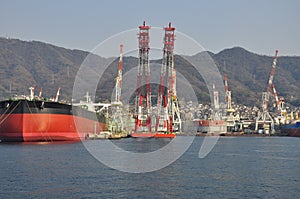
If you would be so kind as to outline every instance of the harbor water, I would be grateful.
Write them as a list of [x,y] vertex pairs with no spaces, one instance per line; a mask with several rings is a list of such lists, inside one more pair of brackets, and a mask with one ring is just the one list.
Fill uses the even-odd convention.
[[[112,169],[97,161],[86,149],[81,142],[71,143],[0,143],[0,198],[298,198],[300,194],[300,139],[289,137],[221,137],[211,152],[203,159],[197,157],[204,137],[195,137],[193,144],[180,158],[168,166],[158,171],[137,174],[127,173]],[[146,150],[153,151],[168,143],[163,139],[137,139],[130,138],[112,141],[118,146],[127,150],[136,151]],[[104,140],[91,140],[85,142],[100,142]],[[177,139],[187,139],[183,135]]]

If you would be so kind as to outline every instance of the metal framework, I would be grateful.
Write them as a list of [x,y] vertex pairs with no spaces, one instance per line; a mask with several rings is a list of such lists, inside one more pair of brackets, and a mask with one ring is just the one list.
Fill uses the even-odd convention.
[[112,116],[111,123],[109,127],[110,128],[109,130],[113,133],[120,133],[124,131],[124,126],[122,116],[122,104],[121,100],[122,80],[122,76],[123,60],[122,56],[123,52],[123,46],[121,43],[120,48],[120,56],[118,66],[118,74],[116,80],[115,91],[115,98],[111,105],[112,107]]
[[157,107],[157,111],[156,124],[155,128],[156,132],[168,132],[172,133],[175,131],[181,131],[181,120],[178,103],[177,97],[176,86],[176,72],[174,68],[174,49],[175,33],[174,35],[175,28],[171,26],[171,23],[169,23],[169,26],[164,28],[165,32],[164,37],[164,43],[162,64],[161,69],[159,91],[158,89]]
[[213,120],[219,120],[223,119],[221,117],[220,109],[219,98],[219,94],[215,87],[215,85],[213,82],[213,97],[214,101],[213,116]]
[[280,112],[280,116],[277,117],[276,120],[277,118],[277,123],[280,124],[285,124],[286,122],[286,110],[284,105],[285,103],[285,99],[282,97],[278,97],[277,92],[275,88],[274,84],[272,84],[273,92],[275,98],[277,110],[279,114]]
[[150,68],[149,53],[150,49],[149,44],[150,40],[149,35],[150,26],[146,26],[145,20],[143,25],[139,27],[138,42],[139,40],[139,57],[138,70],[137,79],[135,111],[135,132],[151,132],[151,98],[150,77]]
[[258,128],[259,124],[262,124],[266,134],[267,133],[270,128],[272,134],[275,133],[274,125],[274,121],[270,114],[269,115],[268,108],[269,98],[271,93],[271,89],[273,82],[277,61],[278,54],[278,50],[276,50],[269,78],[267,88],[267,92],[263,92],[262,95],[262,113],[257,117],[256,121],[256,125],[255,130],[258,131]]

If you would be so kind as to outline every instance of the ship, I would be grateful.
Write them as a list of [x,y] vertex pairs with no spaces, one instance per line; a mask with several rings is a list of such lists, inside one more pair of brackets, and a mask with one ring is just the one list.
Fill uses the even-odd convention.
[[227,130],[225,129],[227,128],[224,120],[213,120],[195,119],[193,120],[194,124],[194,128],[195,127],[197,132],[212,134],[217,134],[215,135],[226,133]]
[[139,132],[135,132],[131,134],[131,137],[136,138],[175,138],[176,136],[176,134],[174,133],[169,133],[159,132],[155,133],[149,132],[143,132],[137,133]]
[[148,124],[139,127],[137,131],[132,132],[130,136],[134,138],[175,138],[176,136],[177,135],[173,132],[165,131],[156,131]]
[[102,131],[106,128],[104,121],[100,122],[95,111],[88,110],[86,106],[74,105],[62,102],[45,100],[34,98],[22,97],[24,98],[15,98],[4,100],[0,102],[0,140],[3,142],[30,142],[47,141],[45,142],[54,141],[79,141],[88,138],[90,134]]
[[153,138],[155,135],[155,133],[149,132],[132,132],[130,136],[134,138]]
[[297,121],[294,121],[290,124],[283,125],[281,129],[282,134],[295,137],[300,137],[300,120],[295,120]]

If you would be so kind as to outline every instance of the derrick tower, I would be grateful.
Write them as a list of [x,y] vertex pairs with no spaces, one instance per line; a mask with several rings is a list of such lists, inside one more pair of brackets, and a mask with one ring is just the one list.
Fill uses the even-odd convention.
[[147,132],[151,133],[151,98],[150,77],[150,68],[149,53],[150,49],[149,44],[150,40],[149,39],[149,34],[150,26],[146,26],[145,20],[143,25],[139,27],[138,39],[139,45],[139,59],[138,68],[136,93],[135,112],[135,132]]
[[171,23],[169,23],[169,26],[164,28],[165,32],[164,39],[164,43],[162,64],[160,78],[160,83],[158,92],[157,105],[156,132],[168,132],[172,133],[174,131],[181,131],[181,120],[178,103],[177,97],[176,86],[176,72],[174,68],[174,49],[175,33],[174,35],[175,28],[171,26]]

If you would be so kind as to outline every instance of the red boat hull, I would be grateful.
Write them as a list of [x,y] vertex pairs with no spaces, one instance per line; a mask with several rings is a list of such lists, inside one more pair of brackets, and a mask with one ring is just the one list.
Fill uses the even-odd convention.
[[155,133],[150,133],[144,132],[146,133],[133,133],[132,132],[131,137],[136,138],[151,138],[155,136]]
[[172,133],[165,134],[163,133],[156,133],[154,137],[155,138],[175,138],[176,136],[176,134]]
[[88,134],[102,131],[106,128],[105,124],[97,121],[95,118],[95,113],[83,109],[79,107],[72,108],[72,106],[55,102],[46,102],[36,101],[20,100],[14,101],[9,100],[0,102],[0,141],[24,142],[45,141],[78,141],[87,138]]
[[176,136],[176,134],[172,133],[164,134],[166,133],[133,133],[132,132],[131,137],[138,138],[175,138]]
[[103,124],[98,122],[77,116],[69,115],[47,114],[12,114],[7,116],[3,115],[6,119],[2,123],[0,127],[0,139],[3,141],[30,142],[33,141],[78,141],[82,139],[86,138],[89,133],[93,133],[96,129],[97,132],[104,128]]

